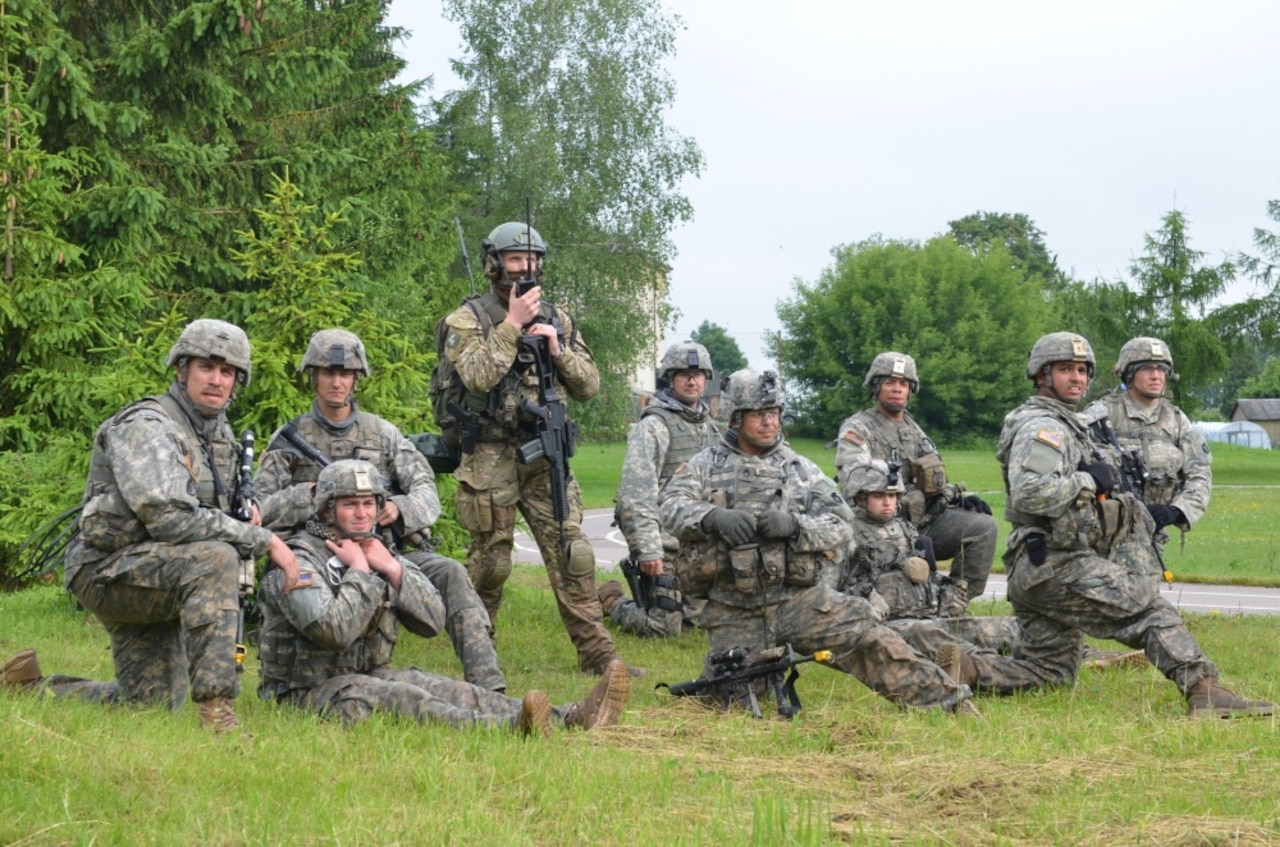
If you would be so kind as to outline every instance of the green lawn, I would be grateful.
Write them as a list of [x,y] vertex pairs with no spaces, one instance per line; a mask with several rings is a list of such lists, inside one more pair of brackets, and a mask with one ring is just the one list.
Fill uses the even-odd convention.
[[[1214,446],[1214,495],[1208,511],[1184,542],[1176,531],[1166,551],[1166,563],[1179,581],[1224,584],[1280,586],[1280,530],[1275,517],[1280,514],[1280,451],[1266,451],[1226,444]],[[626,445],[622,444],[585,444],[571,462],[581,485],[587,508],[612,507],[619,479]],[[998,520],[1003,512],[1005,495],[993,444],[991,450],[965,451],[940,450],[948,463],[948,476],[989,501]],[[797,438],[791,446],[834,476],[834,450],[827,450],[821,440]],[[1000,519],[1001,539],[1008,530],[1008,524]],[[996,570],[1003,570],[997,557]]]

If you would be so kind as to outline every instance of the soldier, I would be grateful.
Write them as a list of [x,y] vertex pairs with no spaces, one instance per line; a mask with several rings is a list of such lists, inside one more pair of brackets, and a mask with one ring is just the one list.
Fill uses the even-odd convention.
[[629,678],[622,662],[614,662],[581,705],[553,708],[544,692],[530,690],[521,701],[483,687],[416,670],[390,668],[399,625],[428,638],[437,633],[446,613],[436,588],[412,562],[388,549],[376,535],[377,521],[389,498],[377,466],[361,460],[339,460],[320,470],[314,493],[313,516],[289,541],[302,568],[297,589],[286,595],[276,572],[265,576],[263,590],[264,623],[260,641],[261,675],[259,695],[350,723],[384,712],[461,727],[476,725],[514,728],[529,734],[550,734],[553,719],[565,726],[591,729],[615,724],[629,694]]
[[101,425],[96,433],[77,535],[67,550],[64,581],[69,592],[101,621],[110,637],[116,682],[96,682],[58,675],[43,678],[34,651],[24,651],[4,665],[3,681],[30,686],[40,683],[60,695],[72,695],[99,702],[163,703],[177,710],[189,690],[199,708],[200,724],[222,733],[239,726],[231,701],[239,693],[235,645],[242,561],[267,555],[278,568],[276,582],[286,592],[297,583],[297,562],[285,543],[263,527],[255,504],[250,523],[232,517],[240,449],[225,416],[237,386],[250,383],[250,343],[241,328],[219,320],[199,319],[187,325],[170,351],[165,365],[177,369],[167,393],[131,403]]
[[675,471],[703,448],[719,441],[720,434],[703,396],[707,381],[713,376],[713,366],[707,349],[699,344],[687,340],[669,346],[659,364],[659,378],[667,386],[657,391],[630,432],[617,498],[616,521],[627,541],[630,557],[641,573],[638,582],[652,591],[654,603],[647,609],[638,604],[640,597],[624,601],[622,587],[616,580],[601,584],[599,594],[604,611],[625,631],[641,636],[679,637],[686,617],[693,623],[700,603],[688,604],[680,593],[674,574],[666,568],[679,546],[675,538],[661,531],[658,508],[660,491]]
[[539,402],[539,372],[518,358],[524,337],[537,344],[545,344],[554,372],[548,379],[578,402],[590,399],[600,387],[597,367],[570,314],[542,299],[540,282],[547,249],[540,235],[525,224],[514,222],[499,225],[482,243],[485,273],[491,281],[491,291],[462,306],[446,318],[445,353],[467,390],[463,405],[471,418],[459,468],[456,501],[459,523],[472,534],[466,567],[494,627],[509,574],[517,508],[524,517],[542,555],[559,612],[575,648],[580,670],[600,674],[617,658],[611,636],[605,627],[595,582],[596,555],[581,529],[582,512],[580,488],[571,474],[567,480],[568,517],[562,524],[555,519],[550,464],[544,456],[525,463],[518,461],[520,448],[536,437],[537,420],[527,406]]
[[[364,344],[355,334],[339,328],[315,332],[297,369],[306,372],[316,396],[311,409],[272,435],[255,479],[255,489],[262,499],[263,523],[286,538],[301,530],[311,513],[312,489],[321,469],[318,458],[329,461],[356,458],[374,463],[391,489],[376,523],[402,544],[416,541],[420,549],[405,554],[441,592],[446,610],[445,627],[469,683],[500,692],[507,687],[488,628],[488,617],[461,563],[433,553],[424,539],[442,511],[432,469],[425,458],[394,424],[358,407],[355,396],[360,376],[371,376]],[[313,448],[313,455],[304,454],[307,447]]]
[[1092,442],[1084,417],[1075,411],[1094,375],[1095,357],[1087,339],[1070,332],[1054,332],[1039,339],[1030,351],[1027,374],[1037,393],[1006,417],[998,447],[1008,498],[1005,516],[1013,526],[1004,560],[1010,572],[1009,595],[1023,633],[1018,655],[1037,670],[1043,685],[1071,684],[1076,676],[1085,633],[1143,649],[1152,664],[1179,687],[1193,717],[1271,715],[1273,703],[1247,700],[1220,685],[1217,667],[1203,653],[1177,612],[1143,571],[1115,553],[1125,538],[1150,539],[1155,524],[1141,503],[1120,488],[1116,457],[1109,457]]
[[894,703],[977,715],[969,688],[952,680],[944,670],[912,649],[897,633],[879,624],[869,601],[838,592],[836,586],[851,537],[850,511],[834,485],[815,464],[793,452],[780,436],[785,391],[773,371],[740,370],[725,380],[722,398],[729,415],[729,429],[720,442],[701,451],[673,476],[662,493],[661,518],[663,528],[682,542],[676,564],[680,586],[687,594],[708,599],[698,623],[708,631],[712,654],[739,646],[755,653],[789,643],[800,653],[832,650],[834,666],[854,676]]
[[1170,350],[1160,339],[1148,337],[1130,339],[1122,348],[1112,371],[1123,383],[1085,409],[1086,417],[1095,418],[1105,413],[1114,428],[1120,447],[1127,453],[1136,451],[1148,473],[1140,493],[1157,526],[1157,542],[1163,546],[1169,539],[1164,527],[1173,526],[1188,532],[1204,513],[1209,503],[1212,483],[1211,458],[1209,447],[1201,431],[1191,423],[1183,412],[1164,397],[1167,380],[1177,379]]
[[983,595],[994,559],[998,530],[989,506],[978,496],[964,493],[964,485],[948,483],[944,465],[933,441],[924,433],[907,410],[910,396],[920,390],[914,358],[897,352],[884,352],[875,357],[864,380],[876,404],[847,418],[839,428],[836,460],[842,492],[848,500],[853,498],[846,482],[853,470],[874,459],[901,463],[906,491],[902,505],[905,514],[923,536],[930,538],[937,558],[953,560],[944,611],[948,617],[962,615],[969,599]]

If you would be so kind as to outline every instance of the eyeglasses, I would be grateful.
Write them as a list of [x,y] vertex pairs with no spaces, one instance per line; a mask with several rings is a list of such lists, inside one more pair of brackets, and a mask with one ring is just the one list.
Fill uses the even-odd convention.
[[700,369],[691,369],[674,372],[673,377],[688,380],[692,380],[701,377],[705,377],[704,372]]
[[772,421],[780,421],[782,414],[780,408],[771,408],[769,409],[744,411],[744,416],[750,417],[751,419],[763,422]]

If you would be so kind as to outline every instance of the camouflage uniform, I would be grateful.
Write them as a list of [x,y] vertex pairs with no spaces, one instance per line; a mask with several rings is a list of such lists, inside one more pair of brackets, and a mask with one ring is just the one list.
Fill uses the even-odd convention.
[[836,462],[842,493],[851,500],[845,482],[851,471],[875,459],[888,461],[897,453],[908,489],[902,508],[922,534],[931,537],[937,559],[952,559],[951,577],[965,582],[969,598],[978,598],[984,592],[994,558],[998,532],[996,523],[990,515],[964,509],[958,502],[962,492],[956,485],[948,484],[945,491],[927,499],[918,489],[912,463],[927,455],[937,455],[936,446],[916,423],[909,412],[904,412],[904,421],[894,421],[876,406],[856,413],[841,424],[837,440]]
[[[833,666],[856,677],[893,703],[953,711],[972,694],[967,686],[958,685],[939,667],[921,656],[893,631],[879,624],[868,600],[840,593],[836,587],[850,537],[847,506],[823,471],[781,441],[756,457],[738,448],[737,433],[732,428],[721,442],[700,452],[669,481],[662,494],[661,526],[682,541],[677,565],[682,591],[709,599],[698,623],[709,632],[711,653],[741,645],[755,651],[790,643],[801,654],[827,648],[834,653]],[[731,549],[725,541],[704,529],[703,522],[716,508],[761,513],[769,509],[791,513],[798,526],[797,534],[789,540],[774,539]]]
[[[720,434],[705,402],[701,401],[696,409],[690,409],[665,389],[655,394],[630,432],[620,485],[617,494],[617,521],[633,558],[638,562],[662,559],[672,564],[675,560],[679,545],[673,536],[662,533],[659,521],[659,496],[662,488],[679,467],[701,450],[719,440]],[[632,600],[616,603],[608,614],[625,631],[641,636],[672,637],[680,635],[685,617],[693,622],[701,605],[699,601],[685,598],[682,611],[669,611],[656,607],[645,610]]]
[[78,535],[67,550],[65,585],[81,604],[101,620],[110,637],[116,683],[99,683],[57,676],[46,683],[53,691],[105,702],[166,703],[176,710],[183,702],[189,685],[192,700],[200,702],[236,697],[239,687],[234,656],[241,561],[266,555],[272,537],[269,530],[239,521],[231,513],[239,455],[238,444],[224,414],[204,418],[176,380],[165,394],[132,403],[101,425],[96,433]]
[[[521,400],[538,401],[539,382],[535,367],[517,368],[520,332],[504,320],[507,305],[491,292],[456,310],[447,319],[446,353],[469,392],[468,407],[485,415],[474,452],[465,453],[455,474],[459,484],[455,501],[460,524],[472,534],[466,567],[493,625],[500,607],[505,580],[509,577],[517,508],[524,517],[542,555],[561,618],[577,652],[580,669],[601,672],[616,655],[611,637],[605,627],[595,582],[596,555],[581,530],[582,512],[581,493],[575,478],[568,478],[569,518],[564,522],[565,549],[559,542],[561,527],[554,519],[549,464],[544,457],[526,465],[517,461],[517,450],[536,435],[534,418],[521,408]],[[554,359],[555,381],[569,397],[582,402],[596,395],[600,377],[591,354],[568,313],[543,301],[539,319],[556,327],[561,339],[562,354]]]
[[1009,596],[1023,632],[1019,655],[1037,669],[1045,685],[1073,683],[1083,649],[1083,633],[1144,649],[1149,660],[1187,696],[1200,680],[1217,680],[1218,669],[1202,652],[1174,607],[1158,593],[1157,585],[1147,576],[1147,566],[1116,555],[1117,546],[1127,537],[1150,547],[1153,523],[1149,514],[1128,494],[1111,495],[1105,503],[1096,502],[1094,477],[1079,469],[1105,454],[1091,440],[1083,417],[1067,405],[1049,397],[1034,396],[1006,417],[996,456],[1003,468],[1008,500],[1005,516],[1012,524],[1005,561],[1009,574]]
[[[390,529],[397,538],[426,534],[442,513],[432,471],[426,459],[394,425],[376,415],[358,409],[353,399],[351,416],[339,424],[325,418],[316,401],[310,411],[291,422],[302,439],[332,461],[355,458],[373,463],[392,489],[389,499],[399,508],[400,516]],[[469,682],[487,689],[504,690],[506,685],[488,629],[488,617],[461,564],[425,549],[403,554],[441,591],[446,610],[445,627]],[[311,512],[311,490],[321,467],[303,456],[277,431],[269,442],[255,479],[256,494],[261,498],[263,523],[286,538],[301,529]]]
[[483,687],[416,670],[390,668],[400,623],[423,638],[436,635],[445,619],[444,603],[432,582],[408,559],[401,556],[402,576],[399,591],[377,574],[343,567],[324,545],[323,526],[315,522],[288,540],[297,555],[301,575],[300,586],[286,595],[282,591],[282,573],[274,569],[263,578],[262,605],[265,617],[260,640],[261,678],[258,695],[351,723],[366,719],[372,712],[386,712],[423,722],[432,721],[459,727],[477,725],[513,728],[521,711],[521,701]]

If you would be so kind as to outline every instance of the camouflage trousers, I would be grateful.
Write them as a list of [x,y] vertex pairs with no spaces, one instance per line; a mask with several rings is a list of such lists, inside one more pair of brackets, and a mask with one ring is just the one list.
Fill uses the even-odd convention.
[[[406,669],[378,669],[371,672],[339,675],[308,691],[294,692],[290,699],[294,704],[326,718],[336,718],[348,724],[364,721],[377,711],[409,718],[421,723],[436,722],[460,728],[474,726],[514,728],[521,710],[521,701],[472,684],[410,668]],[[553,714],[561,722],[568,711],[565,707],[554,707]]]
[[[1035,665],[1017,658],[1003,655],[958,636],[944,619],[896,619],[886,625],[898,632],[916,651],[933,658],[944,644],[957,643],[972,660],[977,671],[977,679],[973,694],[985,693],[1004,694],[1042,686],[1045,682]],[[984,620],[997,621],[1008,621],[1016,625],[1016,620],[1012,618],[989,617]],[[981,617],[966,620],[983,620]],[[967,619],[948,619],[954,621]]]
[[528,465],[516,462],[516,446],[508,442],[481,442],[474,453],[463,457],[455,503],[460,524],[472,534],[467,563],[468,574],[494,625],[500,607],[504,585],[511,571],[516,512],[524,517],[539,548],[560,616],[577,652],[579,669],[600,672],[616,657],[613,641],[603,622],[603,611],[597,595],[594,551],[581,530],[582,513],[581,492],[575,479],[568,480],[569,515],[563,526],[564,544],[560,542],[561,525],[554,519],[549,466],[544,458]]
[[1205,656],[1176,609],[1159,594],[1158,586],[1146,568],[1127,566],[1087,551],[1071,552],[1049,550],[1046,563],[1036,567],[1029,562],[1024,544],[1006,554],[1006,563],[1014,566],[1009,581],[1009,596],[1022,631],[1019,657],[1035,666],[1047,684],[1070,684],[1075,680],[1084,645],[1084,634],[1120,642],[1131,648],[1144,650],[1148,659],[1186,695],[1201,679],[1219,677],[1217,666]]
[[853,676],[885,698],[898,705],[918,707],[939,707],[949,712],[972,694],[968,687],[957,683],[929,658],[912,648],[895,630],[876,622],[871,605],[863,598],[851,596],[822,585],[798,590],[783,602],[754,609],[741,608],[710,599],[699,619],[699,625],[708,632],[712,654],[740,645],[756,651],[789,643],[796,651],[805,655],[818,650],[832,650],[834,667]]
[[465,680],[479,687],[495,691],[505,691],[506,685],[505,677],[499,668],[497,654],[489,628],[489,617],[469,579],[466,569],[457,561],[426,551],[406,553],[406,558],[413,562],[438,590],[444,603],[446,614],[445,629],[462,664]]
[[113,696],[106,684],[78,680],[50,688],[60,694],[74,694],[92,699],[165,704],[176,710],[184,703],[189,686],[192,699],[198,702],[216,698],[234,698],[239,691],[235,654],[240,558],[235,548],[223,542],[207,541],[173,544],[149,541],[125,548],[99,562],[82,567],[68,587],[81,604],[102,622],[109,635],[118,691]]
[[975,511],[967,511],[957,506],[948,506],[935,518],[920,529],[920,534],[927,536],[932,540],[936,558],[940,561],[951,559],[951,577],[966,580],[969,600],[980,598],[984,593],[996,553],[998,530],[994,517]]
[[651,638],[672,638],[681,636],[684,626],[684,614],[680,611],[669,611],[655,607],[647,610],[643,609],[633,600],[624,600],[615,604],[608,614],[621,631],[640,637]]
[[997,616],[970,616],[932,619],[955,639],[973,644],[977,648],[1005,655],[1013,654],[1020,640],[1021,631],[1016,617],[1009,615]]

